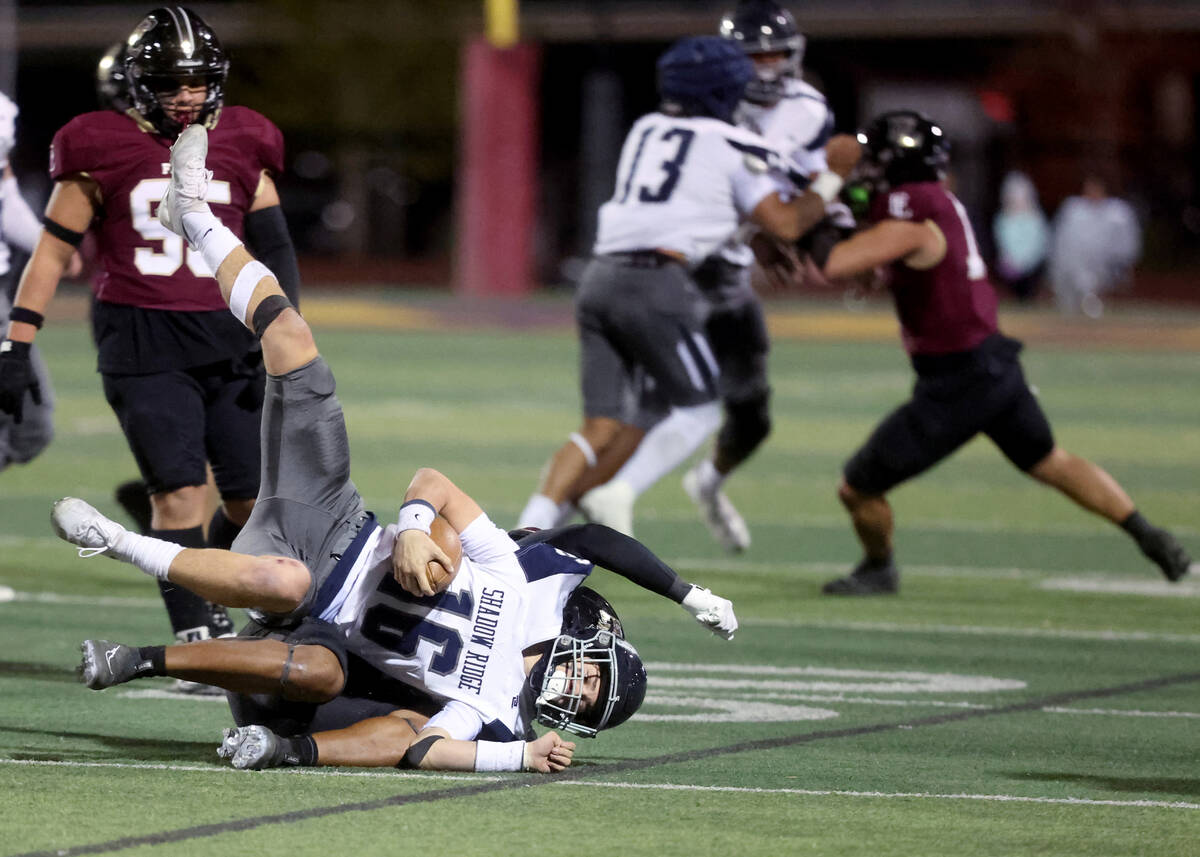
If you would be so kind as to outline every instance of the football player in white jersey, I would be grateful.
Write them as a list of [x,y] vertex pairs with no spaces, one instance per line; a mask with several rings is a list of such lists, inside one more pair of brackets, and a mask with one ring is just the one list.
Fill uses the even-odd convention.
[[[722,490],[723,481],[760,446],[771,430],[767,360],[769,342],[761,304],[751,285],[750,271],[755,256],[747,242],[756,231],[751,223],[694,271],[695,280],[712,306],[705,328],[720,370],[719,388],[725,416],[712,452],[684,475],[683,486],[714,538],[732,553],[748,549],[751,537],[744,520]],[[805,42],[791,14],[772,0],[743,0],[719,22],[719,35],[739,46],[754,63],[755,74],[734,117],[738,124],[764,136],[772,148],[789,157],[805,183],[827,169],[824,146],[833,133],[833,116],[823,95],[800,77]],[[643,403],[637,426],[653,426],[642,439],[640,429],[632,430],[614,446],[622,455],[636,444],[636,450],[607,483],[589,491],[584,483],[578,505],[588,518],[632,534],[634,500],[689,457],[706,438],[691,430],[678,410],[665,414],[651,395]]]
[[[163,225],[183,236],[207,261],[234,316],[260,337],[268,378],[262,430],[265,463],[256,510],[230,551],[192,549],[125,530],[80,499],[66,497],[55,504],[51,520],[59,536],[82,548],[81,555],[107,554],[220,605],[250,608],[265,630],[266,639],[211,640],[178,646],[137,648],[93,639],[83,645],[82,679],[95,690],[144,676],[167,675],[216,685],[244,695],[264,694],[307,705],[330,702],[354,679],[351,656],[385,677],[418,688],[434,700],[433,716],[414,738],[421,745],[413,762],[423,767],[486,770],[556,770],[568,764],[573,747],[553,733],[529,741],[532,716],[581,734],[592,734],[629,718],[643,697],[646,678],[635,649],[612,635],[587,641],[560,635],[564,605],[591,568],[590,556],[674,600],[715,633],[730,639],[737,625],[730,602],[684,582],[637,543],[602,527],[574,548],[553,533],[526,539],[520,547],[492,523],[472,499],[436,470],[422,469],[412,479],[397,524],[379,527],[349,477],[349,445],[332,373],[317,350],[311,331],[283,293],[271,271],[250,256],[238,238],[214,216],[204,200],[212,173],[206,169],[207,131],[199,124],[184,129],[171,151],[171,183],[158,212]],[[459,534],[464,557],[458,564],[430,535],[439,515]],[[310,738],[283,751],[303,764],[316,763],[317,746]],[[456,573],[437,589],[428,575],[431,561]],[[529,672],[543,679],[529,708],[521,705]],[[580,682],[593,688],[589,697],[575,692]]]
[[[658,61],[661,109],[638,120],[628,134],[619,161],[614,197],[600,208],[594,256],[580,279],[576,312],[582,343],[583,424],[552,457],[540,486],[522,510],[521,525],[552,527],[589,483],[595,485],[613,453],[641,428],[630,410],[630,400],[651,394],[673,417],[662,455],[692,451],[719,426],[722,369],[705,326],[711,306],[697,283],[696,270],[747,223],[778,239],[793,241],[823,218],[859,156],[854,138],[842,135],[827,141],[828,168],[817,172],[800,192],[790,177],[797,169],[759,134],[731,123],[748,84],[756,80],[755,67],[741,47],[729,39],[714,36],[685,39],[672,46]],[[751,448],[761,440],[762,427],[738,430],[740,448]],[[765,408],[765,379],[758,394]]]

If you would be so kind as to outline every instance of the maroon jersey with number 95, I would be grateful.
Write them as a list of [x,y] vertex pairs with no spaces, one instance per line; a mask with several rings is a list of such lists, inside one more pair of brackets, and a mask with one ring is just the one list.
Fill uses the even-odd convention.
[[872,199],[870,218],[872,223],[892,219],[933,224],[945,238],[946,248],[942,261],[926,269],[913,268],[900,259],[889,265],[890,285],[901,326],[904,346],[910,354],[944,354],[971,350],[997,330],[997,299],[964,207],[958,199],[938,182],[922,182],[901,185]]
[[[169,140],[144,130],[130,117],[111,111],[98,111],[79,115],[60,129],[53,139],[50,160],[50,176],[56,180],[83,173],[99,184],[103,209],[91,227],[97,235],[99,272],[93,287],[101,301],[150,309],[181,311],[225,310],[226,306],[211,272],[202,257],[159,223],[155,213],[169,183]],[[277,176],[283,167],[283,141],[279,129],[261,114],[244,107],[224,107],[215,128],[210,130],[207,166],[213,173],[207,198],[215,215],[239,237],[243,236],[243,221],[257,190],[263,170]]]

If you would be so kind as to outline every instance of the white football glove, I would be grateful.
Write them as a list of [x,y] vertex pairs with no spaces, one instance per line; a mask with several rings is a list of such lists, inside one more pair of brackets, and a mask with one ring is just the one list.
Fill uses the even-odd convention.
[[739,623],[734,615],[732,602],[713,594],[710,590],[693,585],[691,590],[682,601],[682,605],[698,622],[726,640],[732,640]]

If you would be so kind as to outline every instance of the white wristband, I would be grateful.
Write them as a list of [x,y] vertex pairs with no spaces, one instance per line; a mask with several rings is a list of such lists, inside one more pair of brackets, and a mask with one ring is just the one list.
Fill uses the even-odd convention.
[[229,296],[229,304],[231,312],[235,317],[248,328],[252,329],[251,323],[246,316],[249,303],[258,284],[264,279],[273,276],[272,272],[261,262],[253,260],[243,266],[236,277]]
[[844,179],[837,174],[827,170],[820,172],[807,188],[821,197],[826,204],[833,202],[838,196],[844,184]]
[[476,753],[474,770],[478,772],[489,771],[523,771],[525,745],[524,741],[504,742],[476,741]]
[[416,499],[405,502],[399,510],[398,524],[400,531],[415,529],[420,530],[426,534],[430,534],[433,521],[438,513],[431,504],[424,500]]

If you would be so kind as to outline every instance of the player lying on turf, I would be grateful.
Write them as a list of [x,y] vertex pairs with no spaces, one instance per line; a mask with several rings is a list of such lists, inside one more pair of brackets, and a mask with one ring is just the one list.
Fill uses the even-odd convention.
[[1171,582],[1188,572],[1191,557],[1171,534],[1148,523],[1119,484],[1100,467],[1057,446],[1041,406],[1025,379],[1018,359],[1021,343],[998,332],[997,300],[964,207],[943,184],[950,149],[941,127],[913,111],[895,111],[878,116],[858,138],[864,149],[860,170],[870,187],[870,227],[851,238],[831,246],[815,261],[829,279],[853,277],[886,266],[906,349],[918,377],[911,400],[884,419],[846,465],[838,492],[866,554],[849,576],[826,583],[824,593],[856,595],[897,592],[898,572],[893,560],[893,517],[885,493],[941,461],[979,433],[987,435],[1016,467],[1125,530]]
[[[268,380],[262,430],[263,470],[260,494],[249,522],[230,551],[190,549],[127,531],[75,497],[56,502],[52,518],[58,535],[92,553],[104,552],[225,606],[250,608],[261,631],[278,639],[213,641],[159,649],[85,644],[84,677],[95,688],[146,675],[169,674],[203,681],[249,696],[245,709],[266,706],[283,723],[291,714],[272,703],[324,704],[348,689],[359,659],[395,682],[430,693],[440,705],[416,738],[440,738],[420,761],[423,767],[459,767],[469,754],[475,770],[520,770],[527,761],[529,724],[534,716],[585,735],[613,726],[633,715],[644,693],[644,671],[633,647],[613,636],[596,642],[599,704],[579,718],[551,711],[566,678],[549,667],[557,642],[583,656],[584,641],[560,637],[563,605],[597,560],[652,590],[671,597],[714,632],[730,639],[737,625],[730,602],[682,581],[644,547],[605,529],[529,536],[519,546],[465,493],[439,472],[422,468],[410,484],[397,523],[380,528],[349,478],[349,446],[332,374],[317,349],[310,329],[284,296],[273,277],[210,212],[204,201],[207,179],[205,129],[196,125],[183,133],[171,152],[171,186],[158,212],[164,225],[184,236],[210,265],[234,316],[260,335]],[[460,537],[464,556],[458,565],[429,535],[439,514]],[[532,710],[522,702],[527,673],[542,679]],[[456,572],[444,575],[438,592],[427,575],[431,562]],[[576,554],[556,545],[578,542]],[[473,749],[449,742],[475,740]]]

